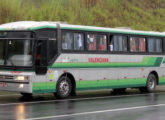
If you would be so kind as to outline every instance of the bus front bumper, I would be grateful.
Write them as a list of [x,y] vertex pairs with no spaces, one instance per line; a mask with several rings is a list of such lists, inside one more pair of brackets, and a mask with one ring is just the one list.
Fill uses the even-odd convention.
[[0,91],[8,91],[17,92],[28,93],[32,93],[32,89],[30,83],[31,82],[24,82],[26,83],[20,82],[11,82],[7,81],[9,82],[3,81],[5,82],[0,82]]
[[7,73],[0,74],[0,91],[8,91],[17,92],[28,93],[32,93],[32,87],[31,76],[32,76],[31,74],[27,75],[23,74],[19,75],[21,74],[16,74],[12,75],[6,72]]

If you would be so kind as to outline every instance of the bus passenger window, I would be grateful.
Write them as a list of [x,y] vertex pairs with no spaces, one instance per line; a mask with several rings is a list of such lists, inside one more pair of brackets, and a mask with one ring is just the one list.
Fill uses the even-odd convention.
[[78,33],[74,33],[74,50],[84,50],[84,38],[83,34]]
[[117,35],[115,36],[111,36],[110,39],[111,37],[110,41],[109,50],[112,51],[127,51],[127,37],[125,36],[121,36]]
[[148,51],[151,52],[162,52],[162,43],[161,39],[153,38],[148,38]]
[[84,35],[81,33],[75,33],[69,32],[65,32],[64,34],[63,32],[62,39],[62,49],[65,50],[84,50]]
[[95,51],[97,47],[96,40],[96,35],[94,34],[88,34],[87,37],[87,46],[89,47],[87,47],[89,51]]
[[142,52],[146,52],[146,39],[144,38],[139,38],[139,51]]
[[162,47],[164,53],[165,51],[165,37],[162,42],[163,42],[163,49]]
[[146,50],[146,39],[144,38],[134,37],[130,37],[130,51],[133,52],[145,52]]
[[98,50],[101,51],[106,51],[107,49],[107,39],[106,35],[99,35],[97,36],[98,42],[99,46],[98,44]]
[[72,50],[73,48],[73,33],[66,32],[68,33],[63,33],[62,38],[62,49],[65,50]]
[[109,51],[114,51],[113,46],[113,40],[110,38]]

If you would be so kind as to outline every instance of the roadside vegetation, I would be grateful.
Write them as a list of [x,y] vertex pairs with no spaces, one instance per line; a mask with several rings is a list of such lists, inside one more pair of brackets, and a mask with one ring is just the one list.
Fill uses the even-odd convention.
[[128,27],[134,29],[142,30],[157,31],[165,31],[165,0],[0,0],[0,24],[8,22],[18,21],[22,21],[26,20],[31,21],[64,21],[73,24],[90,25],[94,26],[113,27]]

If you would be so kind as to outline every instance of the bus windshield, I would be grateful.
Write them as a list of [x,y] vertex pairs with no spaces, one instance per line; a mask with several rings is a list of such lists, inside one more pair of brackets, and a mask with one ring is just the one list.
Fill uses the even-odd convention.
[[30,39],[31,33],[29,32],[9,32],[11,33],[7,33],[6,36],[0,39],[0,65],[7,66],[26,66],[24,67],[32,66],[33,64],[33,56],[32,58],[33,52],[33,47],[34,43],[32,39]]

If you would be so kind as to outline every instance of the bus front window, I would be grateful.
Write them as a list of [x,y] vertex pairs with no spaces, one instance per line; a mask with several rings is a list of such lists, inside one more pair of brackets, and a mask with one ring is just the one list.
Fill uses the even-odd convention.
[[33,48],[33,44],[32,40],[27,40],[28,39],[24,40],[9,40],[8,43],[8,48],[7,52],[8,50],[7,59],[7,66],[32,66],[32,60]]
[[34,42],[33,33],[32,32],[16,31],[0,31],[0,66],[6,68],[15,66],[26,67],[32,67],[33,65],[33,58],[34,52],[33,48],[34,46]]
[[0,65],[4,65],[4,60],[5,62],[4,57],[4,56],[5,50],[4,52],[5,48],[4,50],[5,45],[5,41],[4,40],[0,40]]

